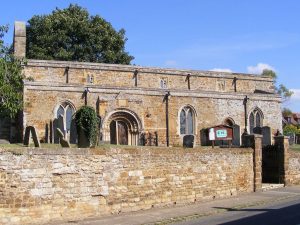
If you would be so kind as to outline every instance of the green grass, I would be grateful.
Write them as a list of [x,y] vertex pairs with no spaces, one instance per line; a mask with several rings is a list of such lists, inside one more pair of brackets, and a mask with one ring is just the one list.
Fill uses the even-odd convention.
[[[10,144],[0,144],[0,149],[1,147],[4,148],[17,148],[26,147],[28,146],[24,146],[23,143],[14,143]],[[60,144],[49,144],[41,143],[41,148],[48,148],[55,149],[62,148]],[[71,144],[71,148],[77,148],[77,145],[73,144]],[[34,147],[34,144],[31,144],[27,147]]]
[[300,144],[297,144],[290,146],[290,150],[296,151],[300,151]]

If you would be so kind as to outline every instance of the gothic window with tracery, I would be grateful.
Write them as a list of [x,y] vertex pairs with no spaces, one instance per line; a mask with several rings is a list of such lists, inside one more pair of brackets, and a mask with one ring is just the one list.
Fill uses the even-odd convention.
[[263,115],[260,109],[257,108],[253,110],[250,114],[249,118],[250,132],[252,135],[254,128],[258,127],[262,127],[263,125]]
[[180,134],[194,134],[194,116],[195,116],[192,108],[188,106],[187,106],[183,108],[180,113]]
[[71,128],[72,118],[73,114],[75,113],[75,109],[74,108],[71,104],[67,102],[64,102],[60,104],[57,110],[56,117],[58,120],[60,116],[61,116],[63,120],[64,130],[64,131],[69,132]]

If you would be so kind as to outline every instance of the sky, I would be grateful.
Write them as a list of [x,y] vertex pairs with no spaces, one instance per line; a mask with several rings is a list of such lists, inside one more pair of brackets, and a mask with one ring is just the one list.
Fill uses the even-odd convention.
[[278,76],[277,85],[283,84],[295,93],[290,100],[284,103],[284,106],[289,108],[295,112],[300,112],[300,61],[300,1],[294,0],[250,0],[246,1],[230,0],[153,0],[149,1],[143,0],[79,0],[75,1],[63,0],[45,0],[41,1],[33,0],[6,0],[1,2],[0,24],[10,24],[10,30],[4,39],[9,45],[12,41],[13,25],[14,21],[28,21],[33,15],[50,14],[56,7],[65,8],[71,4],[77,4],[87,9],[91,15],[98,14],[111,23],[116,30],[124,28],[128,39],[126,43],[126,50],[135,57],[133,64],[144,66],[205,70],[228,71],[260,74],[263,69],[274,69]]

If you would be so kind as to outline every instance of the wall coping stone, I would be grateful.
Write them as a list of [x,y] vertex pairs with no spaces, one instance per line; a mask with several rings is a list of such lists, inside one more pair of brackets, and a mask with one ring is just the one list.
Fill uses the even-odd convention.
[[152,67],[136,66],[130,65],[112,64],[96,63],[84,62],[66,61],[44,60],[40,60],[28,59],[26,67],[50,67],[63,68],[67,67],[77,69],[86,69],[103,70],[118,71],[129,72],[133,72],[136,70],[141,73],[165,74],[168,75],[178,75],[185,76],[189,74],[192,76],[213,77],[217,77],[227,79],[232,79],[237,76],[241,80],[253,80],[262,81],[273,82],[273,78],[265,76],[259,76],[254,74],[238,73],[220,72],[212,71],[196,70],[178,69],[164,68]]
[[212,149],[211,147],[198,147],[190,149],[183,148],[179,147],[173,147],[169,148],[165,147],[151,147],[137,146],[139,147],[131,146],[122,147],[110,147],[88,148],[57,148],[59,149],[43,148],[22,147],[18,148],[0,148],[0,155],[3,154],[10,153],[16,155],[87,155],[110,155],[111,153],[126,154],[134,154],[138,155],[149,154],[159,155],[172,154],[198,154],[196,153],[205,154],[215,153],[226,154],[228,153],[233,154],[248,154],[253,153],[253,148],[216,148]]

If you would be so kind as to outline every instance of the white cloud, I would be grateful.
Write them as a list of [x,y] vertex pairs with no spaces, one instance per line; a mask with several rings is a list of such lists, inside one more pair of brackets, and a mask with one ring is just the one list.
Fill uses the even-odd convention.
[[166,61],[165,62],[165,66],[176,66],[177,64],[178,63],[174,60],[168,60]]
[[214,68],[209,71],[222,72],[226,72],[230,73],[234,72],[230,69],[226,68]]
[[272,70],[275,71],[274,67],[271,66],[271,65],[263,63],[259,63],[255,66],[248,66],[247,69],[248,73],[253,74],[260,74],[262,73],[264,69]]

